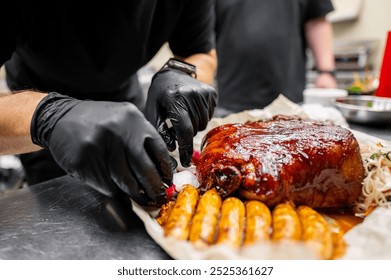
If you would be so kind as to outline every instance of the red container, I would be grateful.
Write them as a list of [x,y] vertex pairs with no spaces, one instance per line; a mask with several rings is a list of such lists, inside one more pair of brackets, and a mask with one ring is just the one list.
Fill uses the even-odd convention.
[[379,79],[379,86],[376,92],[376,96],[383,97],[390,97],[391,99],[391,31],[389,31],[388,34],[383,58],[382,63]]

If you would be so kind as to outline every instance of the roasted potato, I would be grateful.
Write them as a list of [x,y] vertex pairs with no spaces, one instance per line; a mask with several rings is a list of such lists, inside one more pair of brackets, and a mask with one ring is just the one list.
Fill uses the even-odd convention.
[[272,240],[276,241],[279,240],[300,240],[302,231],[301,227],[301,223],[298,215],[295,210],[291,205],[287,203],[277,205],[273,210],[272,215]]
[[326,215],[322,215],[325,219],[327,223],[331,236],[332,244],[333,246],[332,259],[337,259],[341,257],[345,254],[347,245],[344,239],[344,235],[345,233],[344,231],[338,222],[332,218]]
[[239,248],[242,243],[244,233],[245,213],[245,207],[243,203],[240,199],[233,197],[229,197],[223,201],[220,220],[218,225],[218,229],[217,244],[226,244],[234,248]]
[[317,212],[313,209],[307,206],[301,206],[296,210],[299,216],[302,224],[302,240],[307,244],[314,248],[321,258],[326,259],[330,259],[332,255],[333,247],[331,236],[327,223],[323,216]]
[[216,233],[218,220],[222,203],[222,199],[215,189],[213,188],[204,193],[200,199],[198,203],[195,215],[193,218],[192,223],[190,230],[189,240],[195,244],[199,247],[205,247],[214,243],[215,233]]
[[176,202],[167,219],[164,225],[165,236],[169,237],[173,237],[180,240],[187,240],[189,233],[191,220],[195,212],[195,210],[198,200],[198,191],[191,185],[186,185],[178,194]]
[[162,206],[160,210],[156,219],[156,221],[160,224],[158,225],[164,226],[164,225],[168,218],[174,206],[176,201],[172,200]]
[[270,238],[271,223],[272,221],[271,213],[268,207],[264,203],[254,200],[245,202],[246,212],[246,221],[245,234],[244,245],[249,245],[261,241],[269,240]]

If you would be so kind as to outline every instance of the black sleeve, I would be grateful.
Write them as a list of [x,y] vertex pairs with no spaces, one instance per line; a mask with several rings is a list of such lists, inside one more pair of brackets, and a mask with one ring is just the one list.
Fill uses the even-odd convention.
[[2,13],[0,15],[1,36],[0,53],[0,66],[2,66],[6,61],[10,59],[16,47],[17,34],[18,24],[19,19],[17,18],[16,9],[19,6],[14,1],[10,1],[7,5],[6,9],[2,9]]
[[204,53],[208,52],[215,47],[214,36],[214,0],[187,0],[177,25],[169,41],[170,47],[174,54],[184,57],[197,53]]
[[305,6],[304,20],[306,21],[317,18],[322,17],[326,15],[330,12],[334,10],[333,4],[332,4],[331,0],[307,0]]

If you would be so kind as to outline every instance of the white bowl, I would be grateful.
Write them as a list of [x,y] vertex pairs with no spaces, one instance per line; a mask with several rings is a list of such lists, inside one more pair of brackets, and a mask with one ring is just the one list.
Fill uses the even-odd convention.
[[320,104],[326,106],[335,106],[335,99],[340,98],[348,96],[348,92],[347,91],[343,89],[331,88],[308,88],[303,91],[304,102],[306,104]]

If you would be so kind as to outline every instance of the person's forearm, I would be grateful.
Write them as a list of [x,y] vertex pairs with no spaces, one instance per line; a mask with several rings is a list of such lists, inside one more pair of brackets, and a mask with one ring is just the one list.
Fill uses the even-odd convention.
[[33,114],[38,104],[46,94],[29,91],[24,91],[18,93],[0,96],[0,155],[11,154],[18,154],[35,151],[40,149],[40,147],[32,143],[30,133],[30,125]]
[[333,36],[332,27],[325,17],[320,18],[308,21],[305,26],[306,37],[308,45],[312,51],[317,69],[319,72],[315,83],[315,87],[324,88],[333,88],[337,87],[337,83],[332,71],[335,69],[335,63],[332,44]]
[[333,33],[331,23],[324,17],[308,21],[305,26],[306,37],[308,45],[312,52],[314,57],[317,69],[326,71],[330,70],[334,70],[335,65],[332,42],[333,38]]
[[216,52],[213,48],[209,53],[201,53],[195,54],[185,58],[177,57],[181,59],[182,59],[186,62],[195,65],[197,68],[197,79],[203,82],[208,84],[212,84],[214,80],[216,70],[217,66],[217,59]]

